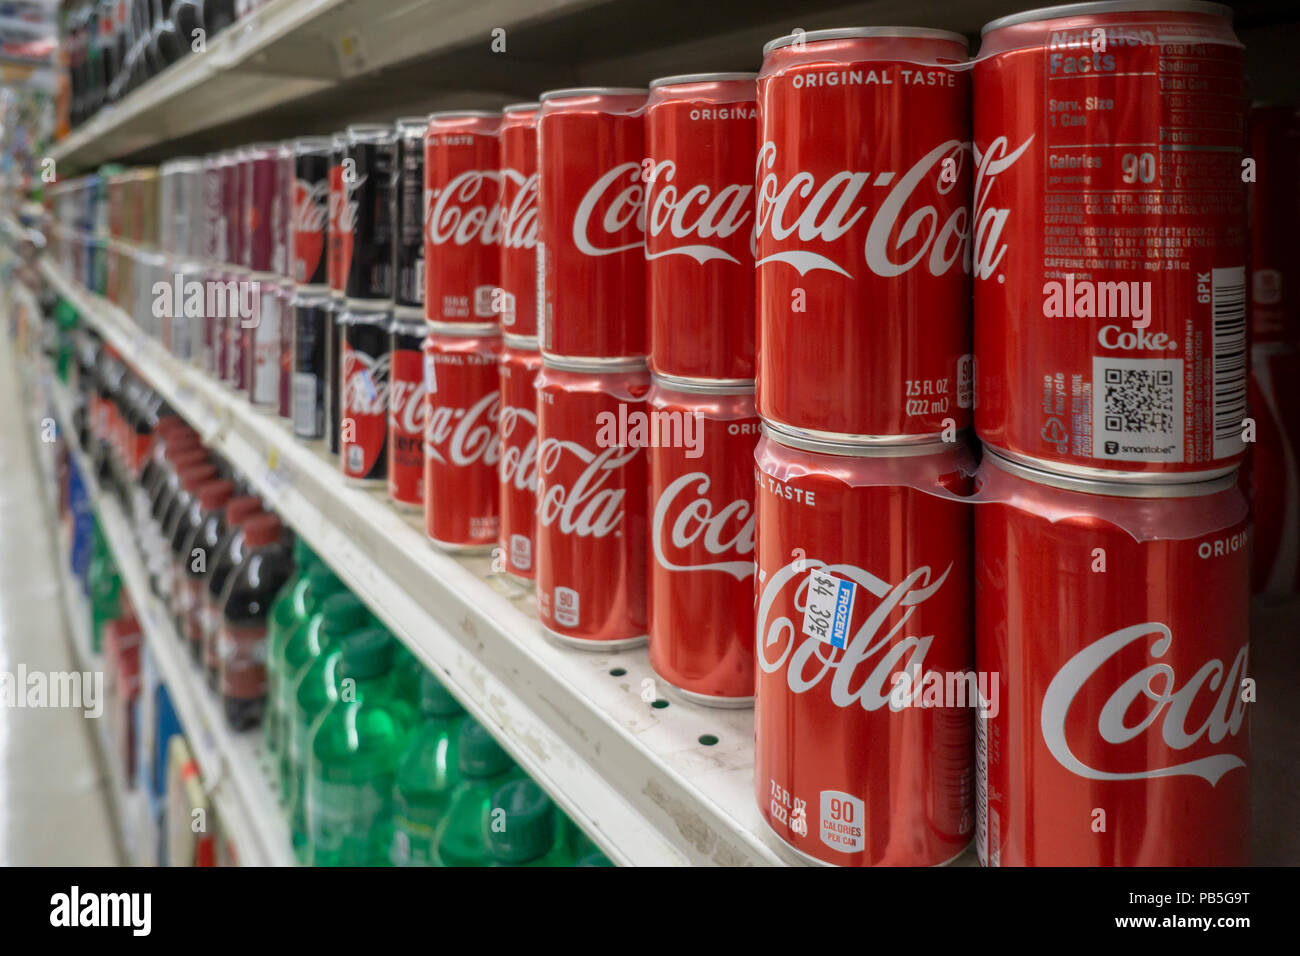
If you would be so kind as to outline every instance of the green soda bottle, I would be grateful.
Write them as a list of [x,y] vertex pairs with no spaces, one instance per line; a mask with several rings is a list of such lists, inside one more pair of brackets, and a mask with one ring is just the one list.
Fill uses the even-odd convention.
[[474,719],[466,717],[461,725],[458,737],[458,766],[461,778],[452,793],[447,811],[435,834],[435,866],[487,866],[491,863],[486,836],[493,796],[498,788],[521,774],[515,764],[486,729]]
[[428,866],[434,864],[434,838],[437,826],[445,814],[454,788],[460,779],[458,764],[458,734],[465,713],[459,704],[427,669],[421,676],[419,708],[421,717],[399,765],[394,795],[394,836],[391,861],[397,866]]
[[314,723],[310,739],[307,799],[310,861],[314,866],[375,866],[388,864],[392,835],[392,796],[399,763],[409,734],[412,714],[408,703],[399,697],[393,669],[393,638],[386,629],[376,626],[343,637],[335,672],[338,694]]
[[106,552],[92,557],[88,572],[91,618],[91,651],[95,654],[101,653],[103,629],[106,624],[118,618],[121,613],[122,582],[113,557]]
[[349,634],[360,632],[373,625],[373,617],[363,603],[350,593],[341,593],[326,599],[318,613],[303,631],[307,654],[302,665],[289,675],[284,690],[288,719],[287,746],[281,760],[284,800],[289,821],[294,852],[301,863],[307,860],[306,774],[310,733],[314,722],[337,695],[336,676],[340,642]]
[[569,849],[566,828],[560,825],[560,813],[545,792],[534,781],[522,779],[510,782],[499,788],[493,796],[486,823],[486,842],[491,865],[517,867],[572,867],[575,860]]
[[[295,537],[293,546],[294,572],[272,602],[268,615],[267,657],[268,673],[273,666],[278,649],[282,647],[288,632],[304,619],[303,598],[309,573],[320,562],[300,537]],[[267,725],[267,742],[274,752],[279,744],[272,744],[272,735],[277,731],[268,720]],[[271,702],[268,697],[268,710]]]

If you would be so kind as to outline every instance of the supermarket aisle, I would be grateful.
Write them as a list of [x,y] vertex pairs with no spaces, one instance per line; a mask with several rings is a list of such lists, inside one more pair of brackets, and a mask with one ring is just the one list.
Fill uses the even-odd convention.
[[[91,735],[93,729],[81,710],[6,706],[0,698],[0,865],[116,865],[119,856],[106,794]],[[30,672],[70,671],[75,667],[58,589],[56,553],[38,495],[39,467],[33,457],[10,342],[0,334],[0,672],[17,676],[21,664]]]

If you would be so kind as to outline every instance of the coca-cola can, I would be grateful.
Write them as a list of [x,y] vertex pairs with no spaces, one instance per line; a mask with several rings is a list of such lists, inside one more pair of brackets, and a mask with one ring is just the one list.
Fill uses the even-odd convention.
[[490,549],[498,539],[498,482],[500,397],[497,362],[501,349],[501,337],[495,326],[468,327],[462,324],[433,324],[423,344],[428,411],[424,437],[426,533],[433,544],[451,552],[475,552]]
[[977,372],[976,428],[981,440],[1016,460],[1087,479],[1183,482],[1226,474],[1242,457],[1247,384],[1244,198],[1241,163],[1244,136],[1243,51],[1222,5],[1180,1],[1136,11],[1131,4],[1084,4],[1006,17],[986,25],[974,71],[976,185],[972,228]]
[[538,460],[536,542],[536,584],[538,613],[545,632],[559,643],[583,648],[612,650],[641,645],[647,640],[647,454],[630,430],[639,425],[644,436],[650,376],[644,361],[596,370],[543,356],[543,368],[537,380]]
[[425,315],[432,322],[483,324],[495,321],[494,301],[499,265],[497,243],[500,210],[498,206],[499,112],[463,111],[431,114],[425,137],[425,258],[426,264]]
[[520,582],[531,584],[536,572],[534,553],[538,465],[537,450],[537,379],[543,364],[534,336],[505,335],[498,365],[500,393],[499,442],[499,542],[504,559],[504,572]]
[[758,342],[757,405],[763,419],[810,438],[893,444],[902,441],[926,442],[969,425],[971,402],[971,294],[968,250],[971,190],[969,72],[964,69],[967,47],[964,37],[941,30],[884,27],[803,32],[768,42],[758,83],[759,147],[757,164],[756,255]]
[[755,375],[754,258],[754,160],[757,134],[756,73],[716,73],[666,77],[652,81],[646,113],[646,147],[651,165],[646,200],[645,252],[651,371],[658,375],[707,380],[753,380]]
[[650,569],[649,578],[649,657],[655,673],[690,701],[715,706],[750,706],[754,695],[754,451],[760,432],[752,384],[726,387],[654,375],[648,402],[652,440],[649,450]]
[[347,200],[347,193],[344,187],[344,164],[347,148],[347,138],[345,133],[335,133],[331,140],[328,195],[327,238],[327,283],[330,290],[338,296],[344,295],[352,248],[352,237],[350,232],[344,234],[342,221],[343,213]]
[[396,120],[396,159],[397,183],[395,188],[394,283],[394,301],[398,308],[423,306],[425,289],[425,208],[424,195],[425,181],[424,168],[426,119],[422,117],[407,117]]
[[226,151],[222,171],[222,200],[223,212],[222,219],[225,227],[224,262],[229,268],[242,268],[244,260],[245,185],[244,164],[247,155],[242,149]]
[[1248,116],[1248,156],[1255,160],[1255,180],[1248,186],[1250,231],[1248,244],[1250,336],[1253,345],[1281,343],[1300,347],[1300,276],[1295,265],[1294,238],[1296,218],[1300,205],[1300,121],[1294,104],[1252,104]]
[[327,374],[325,398],[327,451],[336,456],[339,452],[341,405],[341,356],[342,352],[341,319],[346,307],[340,297],[331,295],[327,318],[327,332],[325,341]]
[[277,283],[278,287],[279,323],[280,338],[279,343],[279,394],[277,411],[278,417],[290,423],[292,422],[292,395],[293,357],[295,324],[293,311],[296,294],[295,286],[290,281],[280,278]]
[[339,443],[340,467],[345,477],[357,484],[384,484],[387,477],[387,440],[392,312],[388,310],[368,311],[348,306],[338,316],[340,331],[340,400]]
[[[757,562],[755,742],[754,786],[762,818],[778,837],[808,861],[839,865],[937,865],[951,861],[968,846],[974,829],[972,747],[975,690],[967,692],[972,674],[972,508],[959,495],[969,490],[972,456],[961,442],[883,446],[810,441],[766,423],[757,450]],[[932,694],[936,679],[947,693]]]
[[252,290],[253,314],[240,319],[239,328],[242,338],[241,357],[245,365],[243,380],[251,404],[256,408],[278,414],[280,405],[281,377],[281,323],[283,302],[277,276],[271,273],[253,274],[249,279]]
[[277,149],[273,144],[255,144],[245,147],[243,168],[244,176],[243,199],[244,206],[243,227],[243,266],[256,273],[272,273],[274,266],[274,209],[279,181]]
[[348,127],[348,142],[343,171],[344,204],[338,220],[347,268],[344,292],[350,307],[376,308],[393,299],[393,185],[395,162],[395,132],[393,126],[381,124],[356,124]]
[[1252,591],[1280,598],[1300,592],[1300,356],[1295,349],[1284,345],[1258,345],[1253,347],[1250,386],[1250,408],[1256,431],[1243,470],[1248,474],[1243,486],[1252,505],[1254,529],[1253,540]]
[[539,103],[520,103],[503,107],[499,134],[500,154],[499,204],[500,208],[499,246],[500,250],[498,282],[501,290],[499,321],[506,336],[529,336],[536,345],[537,323],[538,255],[537,250],[538,220],[537,127]]
[[328,294],[300,290],[293,300],[293,317],[291,403],[292,428],[296,437],[308,440],[320,440],[326,435],[326,394],[328,381],[327,344],[333,322]]
[[293,199],[290,234],[291,252],[291,277],[300,289],[322,290],[328,288],[327,250],[331,167],[331,140],[326,137],[304,137],[295,141]]
[[990,698],[977,719],[978,813],[976,849],[984,865],[1120,866],[1241,865],[1248,863],[1250,829],[1249,738],[1243,682],[1248,677],[1249,547],[1246,506],[1233,474],[1188,484],[1093,482],[1021,466],[989,450],[981,467],[979,495],[989,500],[976,506],[976,654],[979,673],[990,675]]
[[425,366],[423,347],[427,326],[421,308],[404,307],[395,310],[391,339],[388,446],[388,492],[390,500],[403,509],[422,509],[425,501],[424,486],[425,469],[423,444],[429,411],[426,399]]
[[538,258],[542,297],[538,336],[544,356],[591,365],[619,366],[646,356],[644,229],[644,112],[647,89],[594,88],[557,90],[542,94],[538,120],[539,225]]
[[202,197],[204,213],[200,221],[202,228],[202,244],[199,254],[201,258],[213,263],[221,263],[226,260],[225,245],[225,228],[223,198],[223,154],[213,154],[203,158],[203,184]]

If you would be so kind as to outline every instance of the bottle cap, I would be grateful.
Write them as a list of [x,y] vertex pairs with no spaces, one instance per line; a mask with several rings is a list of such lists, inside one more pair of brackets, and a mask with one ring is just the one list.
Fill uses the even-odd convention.
[[204,483],[198,490],[199,503],[202,510],[206,512],[220,508],[228,502],[234,493],[234,482],[227,480],[217,480]]
[[231,498],[226,505],[225,517],[227,524],[232,526],[240,524],[250,516],[261,511],[261,502],[258,497],[249,495]]
[[334,595],[347,592],[346,586],[329,568],[319,564],[314,564],[308,570],[306,576],[306,589],[304,603],[305,607],[309,614],[314,613],[321,608],[327,599]]
[[388,673],[392,665],[393,640],[391,634],[383,627],[376,625],[348,634],[340,643],[341,655],[338,671],[339,678],[369,679]]
[[179,472],[179,476],[182,488],[190,494],[196,494],[201,486],[216,477],[216,467],[209,463],[190,466]]
[[264,513],[248,518],[241,526],[244,532],[245,540],[245,547],[250,550],[263,547],[276,542],[282,535],[282,525],[280,519],[274,515]]
[[427,717],[444,718],[455,717],[465,713],[461,705],[432,673],[426,670],[421,674],[419,684],[419,704],[421,714]]
[[509,770],[512,764],[512,760],[486,728],[472,718],[468,718],[462,723],[458,737],[459,759],[458,763],[460,771],[464,776],[482,778],[496,776]]
[[498,826],[495,819],[487,829],[488,852],[498,861],[518,864],[544,856],[553,844],[555,836],[555,809],[551,800],[537,784],[530,780],[517,780],[500,787],[493,796],[491,806],[494,816],[498,808],[504,810],[503,826]]
[[208,453],[198,445],[181,446],[174,450],[169,446],[167,453],[167,457],[173,468],[177,472],[181,471],[187,467],[208,462]]
[[324,618],[322,626],[322,637],[332,643],[352,632],[360,630],[370,625],[374,619],[366,607],[355,595],[345,591],[327,598],[320,606],[320,612]]

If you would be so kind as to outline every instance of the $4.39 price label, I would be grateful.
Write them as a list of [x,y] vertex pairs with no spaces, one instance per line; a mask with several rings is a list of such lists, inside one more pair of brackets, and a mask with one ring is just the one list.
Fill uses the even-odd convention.
[[857,587],[856,583],[839,578],[820,568],[810,569],[807,590],[806,608],[802,628],[803,633],[841,649],[846,647]]

